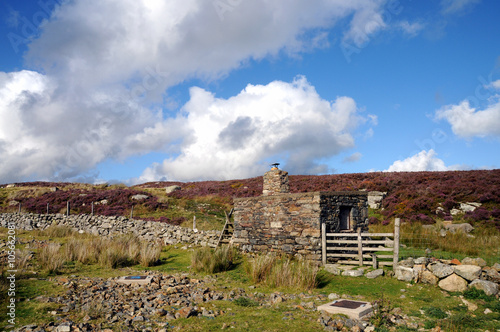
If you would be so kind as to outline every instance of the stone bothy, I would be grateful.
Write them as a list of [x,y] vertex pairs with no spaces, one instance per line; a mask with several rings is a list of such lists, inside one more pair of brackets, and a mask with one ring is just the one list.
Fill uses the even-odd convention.
[[355,232],[360,226],[364,231],[368,225],[368,204],[367,192],[325,192],[289,193],[288,173],[274,167],[263,176],[263,195],[258,197],[234,199],[234,230],[232,242],[242,250],[250,252],[266,252],[275,251],[298,255],[316,261],[321,262],[321,226],[325,223],[327,232]]

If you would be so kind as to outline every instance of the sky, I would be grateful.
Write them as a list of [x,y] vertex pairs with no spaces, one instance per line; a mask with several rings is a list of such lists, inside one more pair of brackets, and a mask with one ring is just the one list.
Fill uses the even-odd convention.
[[35,181],[58,181],[135,184],[153,181],[188,181],[242,179],[262,175],[275,161],[291,174],[333,174],[384,171],[434,171],[500,168],[500,2],[493,0],[286,0],[1,0],[0,9],[0,183]]

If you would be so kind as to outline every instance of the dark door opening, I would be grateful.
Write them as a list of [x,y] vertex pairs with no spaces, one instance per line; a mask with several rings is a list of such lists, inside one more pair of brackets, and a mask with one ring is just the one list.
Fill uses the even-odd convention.
[[340,207],[339,220],[340,218],[340,230],[350,230],[351,228],[351,212],[352,208],[350,207],[346,207],[342,206],[344,207]]

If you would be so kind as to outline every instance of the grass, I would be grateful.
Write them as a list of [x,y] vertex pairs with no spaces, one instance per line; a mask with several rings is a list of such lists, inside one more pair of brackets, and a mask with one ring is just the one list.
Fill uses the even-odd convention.
[[[474,288],[463,293],[464,298],[480,307],[471,315],[456,294],[450,296],[435,286],[420,284],[406,284],[388,276],[375,279],[355,278],[328,275],[323,269],[316,270],[314,287],[289,282],[297,279],[312,280],[305,274],[316,269],[311,266],[301,266],[302,261],[283,256],[262,255],[251,257],[242,255],[232,259],[232,267],[217,272],[196,271],[192,259],[196,252],[203,252],[212,260],[232,253],[228,248],[210,249],[188,249],[184,244],[160,248],[150,245],[143,250],[159,252],[159,257],[151,260],[157,262],[150,265],[140,261],[142,243],[130,235],[117,238],[111,241],[71,232],[67,237],[55,237],[65,233],[61,230],[50,230],[46,233],[41,233],[19,231],[18,236],[24,239],[48,239],[59,246],[53,257],[65,257],[65,263],[55,273],[41,268],[37,261],[41,248],[35,254],[35,260],[28,260],[38,273],[30,278],[26,275],[17,280],[17,315],[20,326],[55,321],[55,317],[46,313],[58,308],[59,304],[38,302],[35,298],[41,295],[56,297],[64,294],[67,289],[55,282],[60,278],[69,278],[74,275],[107,278],[141,273],[145,270],[156,271],[168,274],[185,274],[196,279],[208,273],[218,273],[208,288],[228,293],[231,289],[243,288],[247,294],[232,301],[214,301],[201,304],[205,309],[225,312],[214,319],[199,317],[171,321],[167,331],[213,331],[225,328],[237,331],[313,331],[323,329],[317,321],[319,313],[314,310],[300,308],[302,302],[310,302],[302,297],[333,294],[371,302],[385,300],[391,303],[387,307],[400,307],[406,313],[421,321],[422,326],[432,327],[439,326],[445,331],[474,331],[488,329],[492,331],[500,329],[499,301]],[[128,258],[124,265],[100,264],[97,253],[110,247],[122,248]],[[261,293],[266,298],[277,291],[295,294],[296,298],[272,306],[261,305],[254,294]],[[95,316],[106,325],[102,312],[97,304],[87,311],[80,311],[73,319],[79,322],[86,314]],[[0,285],[0,315],[5,316],[6,290],[4,281]],[[488,315],[482,314],[487,307],[494,313]],[[382,323],[378,331],[389,330]],[[6,322],[0,321],[0,329],[5,328]],[[165,307],[171,312],[180,308]],[[441,318],[443,312],[447,314],[447,318]],[[0,236],[7,233],[0,229]],[[118,330],[118,324],[112,328]],[[410,329],[398,329],[403,332]]]
[[224,246],[214,249],[207,247],[203,247],[195,250],[192,255],[192,266],[196,272],[202,272],[210,274],[230,270],[234,265],[235,261],[237,258],[237,253],[236,249],[230,246]]
[[277,288],[293,288],[307,291],[317,287],[318,266],[311,262],[301,259],[293,259],[286,255],[280,256],[272,254],[267,255],[260,255],[250,260],[246,267],[247,273],[251,276],[253,283],[263,283],[270,287]]

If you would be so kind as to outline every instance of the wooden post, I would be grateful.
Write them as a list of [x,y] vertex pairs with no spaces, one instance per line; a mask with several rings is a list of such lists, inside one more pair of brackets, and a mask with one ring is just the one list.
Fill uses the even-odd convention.
[[19,215],[21,212],[21,203],[19,203],[18,210]]
[[321,225],[321,236],[322,254],[322,263],[324,266],[327,262],[327,255],[326,236],[326,223],[323,222]]
[[135,205],[132,205],[131,210],[130,219],[132,219],[133,218],[134,206]]
[[196,216],[193,216],[193,230],[196,230]]
[[69,216],[70,212],[70,203],[71,202],[67,201],[67,216]]
[[399,249],[400,243],[399,245],[400,239],[400,218],[395,218],[394,240],[393,263],[393,269],[396,269],[399,259]]
[[92,202],[91,205],[91,216],[95,215],[94,214],[94,202]]
[[47,203],[47,214],[49,214],[49,203]]
[[362,246],[361,227],[358,227],[358,232],[357,230],[358,236],[357,235],[358,243],[358,254],[359,266],[363,266],[363,253]]
[[372,256],[372,265],[373,269],[377,269],[378,267],[377,257],[375,253],[373,253]]

